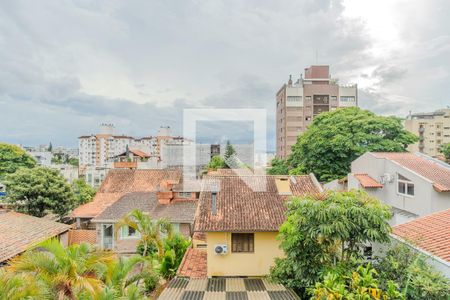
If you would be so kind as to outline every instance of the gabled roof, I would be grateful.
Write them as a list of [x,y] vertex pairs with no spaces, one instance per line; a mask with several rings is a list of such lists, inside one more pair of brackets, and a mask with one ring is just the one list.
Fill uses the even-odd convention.
[[[321,188],[310,175],[304,175],[302,176],[213,176],[204,179],[203,186],[203,190],[200,196],[200,203],[197,209],[195,224],[195,231],[228,231],[245,232],[268,231],[278,231],[280,226],[285,220],[286,207],[285,202],[289,197],[285,191],[285,185],[277,185],[277,180],[287,180],[292,196],[297,196],[308,194],[317,194],[322,192]],[[212,191],[217,191],[216,202],[216,214],[212,213]],[[282,186],[282,191],[278,190]]]
[[182,174],[180,169],[145,169],[140,170],[132,169],[111,169],[108,173],[105,179],[99,188],[93,200],[93,201],[80,206],[72,212],[72,217],[87,218],[91,218],[96,216],[102,212],[107,207],[128,193],[137,192],[152,192],[157,191],[161,182],[164,180],[171,180],[179,182]]
[[[140,150],[136,149],[129,149],[128,151],[133,154],[140,157],[145,158],[151,157],[150,156],[150,155]],[[117,155],[116,154],[116,158],[118,156],[122,156],[126,155],[127,152],[126,151],[121,153]]]
[[193,223],[198,200],[174,200],[169,203],[171,204],[160,204],[157,199],[155,192],[136,192],[126,194],[106,208],[106,209],[91,221],[94,222],[115,222],[134,209],[138,209],[145,213],[148,213],[151,218],[155,220],[161,218],[166,218],[170,221],[176,223]]
[[386,159],[392,161],[405,168],[431,181],[435,190],[439,192],[450,192],[450,166],[442,162],[434,160],[433,158],[422,155],[410,153],[400,153],[378,152],[371,152],[372,155],[378,158]]
[[362,187],[367,188],[383,188],[383,185],[378,182],[367,174],[354,174],[353,176],[358,180]]
[[393,227],[393,235],[409,242],[415,246],[444,260],[450,263],[450,209],[442,211],[425,216],[416,219]]
[[35,244],[56,236],[69,230],[70,226],[68,225],[41,218],[39,218],[16,212],[0,212],[0,262],[7,260],[23,252]]

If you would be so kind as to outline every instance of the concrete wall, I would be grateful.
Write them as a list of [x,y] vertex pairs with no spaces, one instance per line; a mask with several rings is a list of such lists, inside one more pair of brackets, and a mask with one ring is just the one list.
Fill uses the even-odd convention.
[[[373,189],[366,189],[367,192],[381,201],[395,208],[408,212],[417,216],[423,216],[438,211],[450,208],[450,193],[440,193],[434,190],[432,183],[423,177],[389,160],[377,158],[370,153],[367,153],[352,162],[351,169],[352,174],[365,173],[380,182],[381,178],[385,173],[390,174],[393,178],[392,182],[385,182],[383,188]],[[404,176],[414,183],[414,196],[405,196],[397,193],[397,174]],[[348,180],[348,185],[349,189],[355,188],[356,189],[361,188],[358,181],[349,173]],[[400,223],[395,222],[391,225],[396,225]]]
[[[231,250],[231,233],[227,232],[207,232],[207,271],[208,277],[215,276],[263,276],[268,275],[276,257],[283,257],[283,252],[279,247],[279,243],[276,239],[278,232],[256,232],[254,236],[254,253],[233,253]],[[214,247],[219,244],[226,244],[228,247],[228,253],[224,255],[219,255],[214,252]]]

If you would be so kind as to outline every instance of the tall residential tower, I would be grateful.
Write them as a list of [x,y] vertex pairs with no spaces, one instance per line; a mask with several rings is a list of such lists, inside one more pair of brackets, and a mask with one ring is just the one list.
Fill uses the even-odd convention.
[[304,132],[315,116],[321,113],[341,107],[357,106],[358,102],[357,84],[345,85],[338,84],[336,79],[332,79],[329,72],[329,66],[323,65],[317,65],[305,69],[305,77],[301,76],[294,84],[290,76],[288,83],[283,85],[276,94],[277,110],[276,126],[277,138],[276,144],[277,150],[277,157],[286,158],[291,152],[291,148],[295,143],[298,135]]

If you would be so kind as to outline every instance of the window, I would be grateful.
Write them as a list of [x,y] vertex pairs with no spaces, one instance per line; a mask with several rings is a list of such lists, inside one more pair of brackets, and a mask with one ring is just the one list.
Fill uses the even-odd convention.
[[127,226],[123,226],[122,228],[121,226],[120,235],[121,239],[134,238],[140,238],[140,234],[134,228]]
[[190,198],[191,196],[191,192],[179,192],[178,194],[180,198]]
[[254,234],[252,233],[232,233],[232,252],[241,253],[255,252],[254,251]]
[[300,102],[302,98],[301,96],[287,96],[287,102]]
[[397,174],[398,190],[398,194],[402,195],[413,196],[414,196],[414,185],[411,180],[399,174]]
[[355,102],[355,97],[353,96],[341,96],[340,99],[341,102]]

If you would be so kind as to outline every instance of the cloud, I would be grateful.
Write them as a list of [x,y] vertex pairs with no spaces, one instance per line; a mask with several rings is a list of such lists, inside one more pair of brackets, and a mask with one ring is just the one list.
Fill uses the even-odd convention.
[[[418,18],[405,18],[395,6],[399,42],[383,51],[378,51],[380,43],[368,33],[369,17],[346,15],[346,1],[331,0],[277,1],[174,1],[98,1],[34,1],[9,0],[0,2],[0,137],[9,142],[27,144],[49,143],[74,146],[79,135],[94,133],[101,122],[114,122],[118,132],[138,136],[155,134],[160,125],[170,125],[177,134],[181,134],[182,108],[266,108],[267,112],[269,149],[274,149],[275,122],[275,94],[291,73],[297,78],[305,67],[316,62],[331,65],[332,74],[342,82],[355,81],[360,84],[361,106],[385,114],[404,113],[410,110],[438,108],[446,95],[443,83],[448,81],[450,60],[449,51],[450,37],[446,31],[448,3],[436,0],[444,8],[439,11],[432,9],[432,3],[408,5],[409,12],[423,12]],[[229,136],[225,127],[216,125],[212,136]]]

